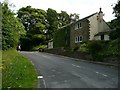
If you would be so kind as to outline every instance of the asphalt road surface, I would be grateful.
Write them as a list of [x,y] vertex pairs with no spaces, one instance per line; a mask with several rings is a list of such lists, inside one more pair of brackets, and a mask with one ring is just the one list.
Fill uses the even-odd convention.
[[34,65],[37,71],[38,75],[39,81],[41,81],[40,87],[47,88],[117,88],[118,86],[118,72],[117,68],[113,67],[106,66],[97,64],[93,64],[88,62],[82,61],[75,61],[75,59],[70,58],[56,55],[44,53],[36,52],[25,52],[23,51],[19,53],[23,54],[25,57],[29,58]]

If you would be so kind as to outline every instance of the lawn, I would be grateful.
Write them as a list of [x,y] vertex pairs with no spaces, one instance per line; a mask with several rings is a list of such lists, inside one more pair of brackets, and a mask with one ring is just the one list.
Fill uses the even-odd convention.
[[2,51],[2,88],[32,88],[36,87],[38,82],[37,75],[36,71],[33,64],[26,58],[19,53],[15,50],[9,50],[5,51]]

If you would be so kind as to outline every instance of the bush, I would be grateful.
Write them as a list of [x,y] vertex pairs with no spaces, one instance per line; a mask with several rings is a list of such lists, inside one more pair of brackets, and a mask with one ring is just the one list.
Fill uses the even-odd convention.
[[106,53],[110,56],[119,56],[120,54],[119,55],[120,49],[119,51],[120,44],[120,40],[118,39],[110,41],[107,49],[109,50],[106,50]]
[[38,45],[40,46],[36,46],[31,49],[31,50],[36,51],[42,51],[43,52],[45,48],[46,50],[47,46],[48,45]]
[[82,43],[79,48],[79,51],[82,52],[88,52],[87,44],[86,43]]
[[110,39],[113,40],[117,39],[119,37],[120,39],[120,29],[116,28],[118,29],[111,31],[110,35]]
[[73,51],[77,51],[79,48],[79,46],[75,46],[73,49]]
[[87,48],[88,46],[88,51],[92,56],[93,60],[95,60],[98,56],[100,51],[102,50],[103,46],[101,41],[91,41],[87,43],[89,44],[88,45]]

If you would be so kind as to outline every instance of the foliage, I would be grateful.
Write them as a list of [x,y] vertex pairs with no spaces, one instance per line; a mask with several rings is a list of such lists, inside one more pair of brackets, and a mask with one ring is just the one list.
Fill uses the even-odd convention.
[[87,47],[88,47],[88,51],[92,56],[93,60],[97,59],[96,58],[97,55],[98,57],[98,54],[103,48],[102,42],[100,41],[89,41]]
[[117,29],[110,32],[110,39],[112,40],[116,40],[114,39],[120,38],[120,29],[117,28]]
[[2,85],[2,87],[5,88],[35,88],[37,84],[37,74],[35,70],[33,65],[32,64],[29,60],[18,53],[17,51],[13,50],[8,50],[6,51],[2,51],[3,55],[2,53],[2,82],[3,80]]
[[21,35],[25,34],[24,25],[23,27],[22,23],[20,23],[17,17],[15,17],[13,12],[9,9],[8,4],[4,3],[2,5],[2,49],[5,50],[9,49],[10,48],[16,48],[19,42],[19,39]]
[[119,48],[120,44],[119,46],[120,40],[119,39],[113,40],[108,43],[106,50],[103,51],[109,56],[119,56],[120,55],[119,51],[120,52]]
[[53,41],[54,43],[53,42],[54,46],[53,44],[54,48],[63,47],[70,47],[70,27],[68,25],[67,27],[63,27],[58,30],[55,34]]
[[120,1],[118,1],[114,8],[113,7],[115,15],[117,18],[117,19],[120,18]]
[[116,30],[112,32],[111,31],[110,38],[113,40],[119,38],[120,40],[120,35],[119,37],[120,31],[120,1],[118,1],[116,5],[115,4],[115,8],[114,6],[113,8],[115,15],[116,19],[112,20],[110,23],[111,28]]
[[79,51],[82,52],[86,52],[87,53],[88,52],[87,43],[83,42],[85,43],[80,43]]
[[49,24],[49,27],[47,29],[49,30],[47,32],[49,40],[50,39],[52,39],[56,31],[57,29],[58,31],[58,15],[56,11],[57,10],[54,10],[50,8],[48,8],[47,13],[47,20]]
[[73,51],[77,51],[79,48],[79,46],[75,46],[73,49]]
[[[46,18],[47,15],[45,11],[41,9],[37,9],[30,7],[32,6],[26,6],[28,7],[23,7],[20,9],[19,9],[18,13],[18,17],[25,27],[26,31],[27,31],[27,35],[23,38],[23,37],[19,40],[21,40],[22,48],[22,49],[27,50],[29,50],[33,47],[44,43],[46,39],[46,30],[48,26],[48,24]],[[24,43],[27,42],[29,43]]]
[[38,45],[40,46],[36,46],[32,48],[32,51],[38,51],[40,49],[46,49],[47,47],[47,45]]
[[[37,46],[47,44],[47,43],[49,40],[54,38],[55,34],[59,28],[60,28],[69,24],[70,22],[70,17],[75,17],[76,21],[79,17],[78,15],[74,13],[75,14],[68,15],[67,12],[63,11],[62,11],[59,13],[55,12],[57,11],[50,8],[47,8],[49,9],[45,11],[41,9],[37,9],[30,7],[32,6],[28,6],[26,7],[22,7],[18,12],[18,16],[17,16],[19,19],[23,24],[24,25],[27,32],[27,35],[23,37],[20,38],[22,46],[23,51],[24,50],[29,50],[34,47]],[[27,43],[24,42],[29,42]]]
[[60,12],[62,13],[58,13],[58,18],[59,24],[59,28],[68,24],[69,24],[69,20],[70,16],[66,13],[68,12],[62,11]]

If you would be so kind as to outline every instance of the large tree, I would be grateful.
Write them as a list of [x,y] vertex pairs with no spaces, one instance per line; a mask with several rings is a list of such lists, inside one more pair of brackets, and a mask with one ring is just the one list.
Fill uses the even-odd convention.
[[52,39],[55,33],[58,28],[58,13],[56,12],[57,11],[50,8],[48,8],[47,13],[47,21],[49,25],[50,26],[46,29],[48,29],[47,33],[48,35],[48,39]]
[[2,49],[5,50],[9,49],[10,48],[16,48],[19,42],[19,39],[21,35],[25,34],[25,32],[23,24],[19,22],[18,18],[13,15],[15,15],[9,8],[7,3],[3,3],[2,6]]
[[25,28],[27,32],[27,33],[26,37],[22,38],[21,39],[22,47],[25,49],[29,49],[35,46],[45,43],[44,40],[45,42],[46,36],[46,32],[45,32],[48,26],[46,18],[46,14],[47,15],[45,11],[41,9],[37,9],[30,7],[32,6],[26,6],[28,7],[23,7],[20,9],[19,9],[18,13],[18,17],[25,27]]

